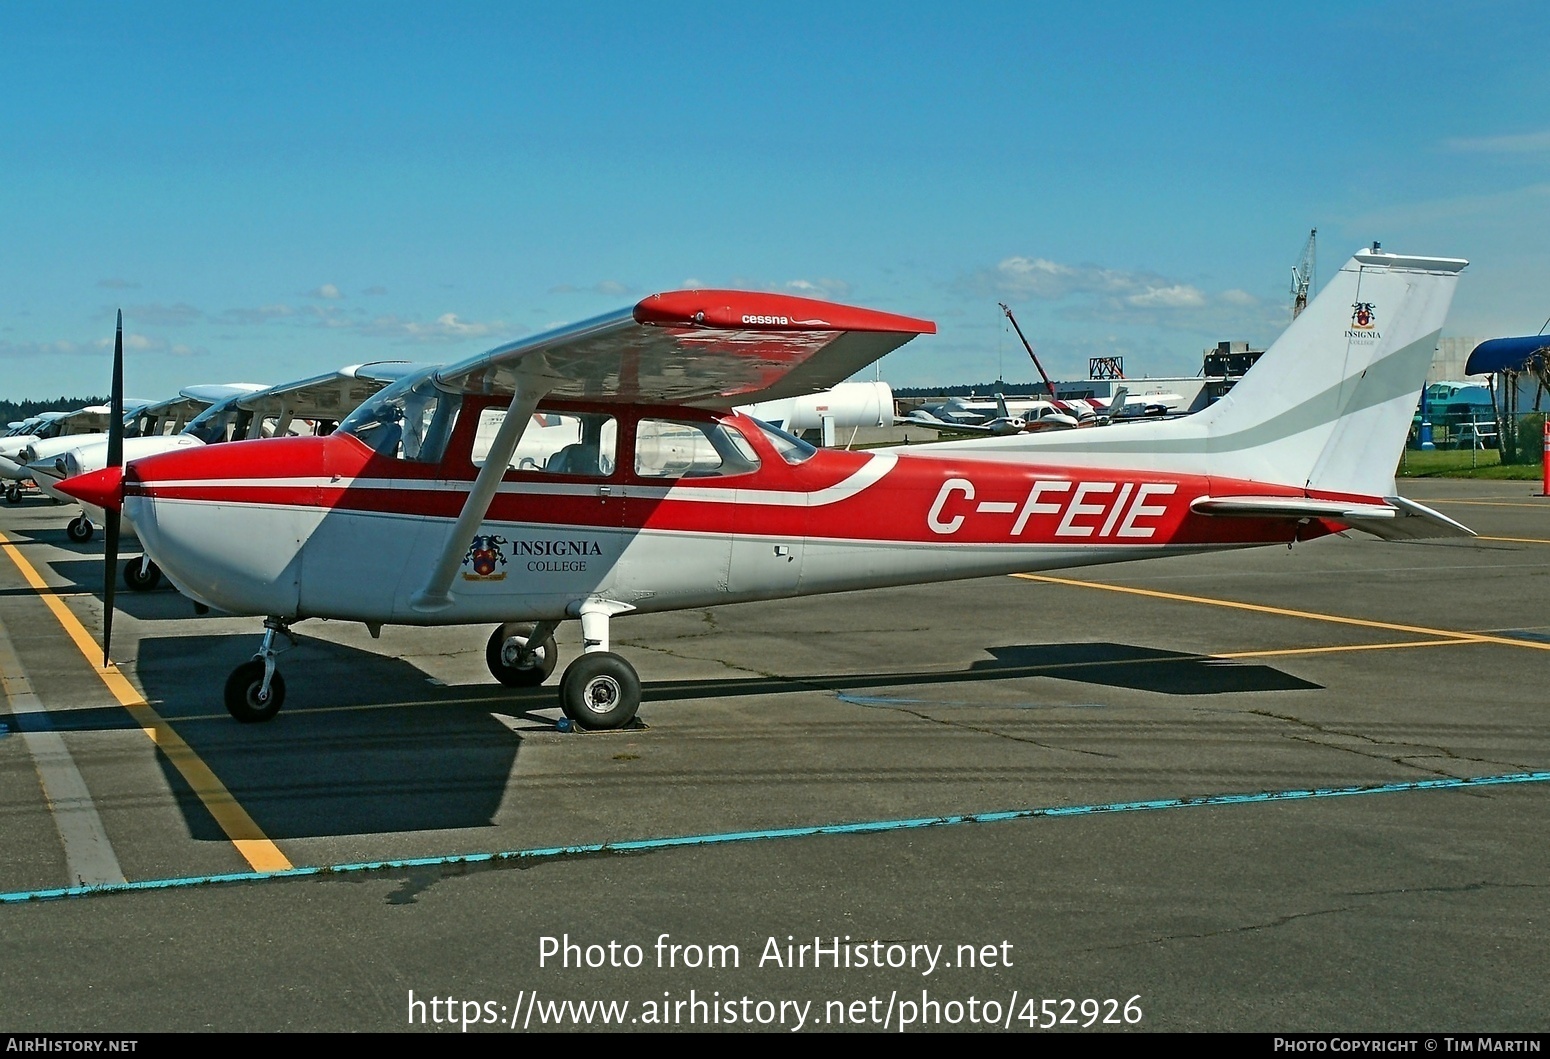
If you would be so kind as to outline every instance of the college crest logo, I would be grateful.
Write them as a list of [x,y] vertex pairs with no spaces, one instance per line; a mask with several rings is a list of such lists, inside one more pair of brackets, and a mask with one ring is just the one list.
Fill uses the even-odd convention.
[[1374,303],[1353,303],[1352,328],[1359,330],[1371,330],[1375,325]]
[[[510,542],[501,536],[475,536],[463,560],[464,571],[462,576],[465,580],[478,581],[494,581],[503,580],[507,573],[501,569],[508,561],[501,547]],[[471,565],[472,571],[468,570]]]

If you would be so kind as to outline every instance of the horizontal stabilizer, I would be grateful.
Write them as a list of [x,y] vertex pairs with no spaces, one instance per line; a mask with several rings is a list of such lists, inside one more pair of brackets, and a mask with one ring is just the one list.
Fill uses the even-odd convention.
[[1213,516],[1299,519],[1318,518],[1340,523],[1387,540],[1404,540],[1476,536],[1469,528],[1425,506],[1402,497],[1385,497],[1383,503],[1363,503],[1302,497],[1237,496],[1233,497],[1201,497],[1192,503],[1191,510],[1198,514]]

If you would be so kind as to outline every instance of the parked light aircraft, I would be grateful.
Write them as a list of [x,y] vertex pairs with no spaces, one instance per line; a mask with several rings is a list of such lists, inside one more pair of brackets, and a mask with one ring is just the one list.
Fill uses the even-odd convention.
[[987,420],[960,418],[945,420],[924,409],[917,409],[902,417],[895,417],[895,422],[902,425],[921,426],[941,432],[969,433],[1005,436],[1051,429],[1066,429],[1081,425],[1078,418],[1060,410],[1049,401],[1021,402],[1028,406],[1024,412],[1013,415],[1004,396],[998,393],[995,397],[995,416]]
[[[727,409],[829,385],[935,325],[923,320],[769,294],[697,290],[656,295],[625,311],[505,346],[460,363],[408,377],[364,404],[328,438],[270,440],[164,454],[67,481],[66,492],[129,514],[153,558],[186,596],[224,612],[267,616],[261,650],[226,680],[226,708],[243,722],[272,718],[286,697],[275,649],[298,619],[322,616],[380,626],[496,623],[486,649],[490,673],[507,685],[540,685],[557,666],[556,626],[579,618],[585,651],[566,668],[558,690],[564,713],[586,728],[616,728],[632,721],[641,697],[636,669],[610,647],[610,621],[627,614],[1311,540],[1352,527],[1389,539],[1471,535],[1463,525],[1395,494],[1393,472],[1463,261],[1359,251],[1228,396],[1193,416],[1110,428],[991,437],[867,452],[821,451]],[[514,465],[537,412],[576,439]],[[103,639],[110,650],[111,573]]]
[[[195,443],[182,434],[190,419],[215,403],[263,388],[261,384],[242,384],[191,385],[176,397],[160,402],[134,402],[124,417],[124,450],[128,459],[163,451],[181,444]],[[103,432],[57,436],[26,445],[12,458],[22,464],[19,473],[33,481],[43,493],[57,502],[70,502],[75,499],[58,491],[55,485],[64,478],[104,466],[109,434]],[[94,533],[93,517],[100,523],[100,514],[94,515],[83,507],[82,512],[67,524],[67,537],[78,543],[89,541]],[[71,460],[74,453],[94,450],[100,455],[94,464],[83,465]],[[106,406],[99,409],[106,426]],[[168,431],[173,425],[178,427],[177,433]]]
[[[110,410],[107,405],[94,405],[70,411],[44,413],[40,416],[34,433],[16,435],[0,447],[0,477],[10,480],[4,492],[9,503],[19,503],[24,495],[24,487],[35,480],[27,465],[34,461],[40,452],[51,454],[79,443],[82,437],[93,435],[107,436]],[[129,400],[125,406],[138,409],[149,402],[141,400]]]
[[[121,456],[125,462],[159,453],[229,441],[325,432],[377,391],[406,374],[426,367],[403,361],[384,361],[348,366],[336,371],[280,385],[231,384],[190,387],[181,392],[183,401],[195,404],[212,400],[179,433],[124,437]],[[62,480],[101,469],[107,464],[108,437],[95,436],[52,458],[42,457],[27,466],[40,490],[65,501],[75,499],[59,489]],[[140,591],[155,588],[162,575],[148,555],[126,562],[122,575],[127,586]],[[101,508],[82,502],[80,515],[67,526],[67,535],[79,542],[87,541],[104,518]],[[170,402],[146,407],[128,418],[143,430],[168,421],[182,408]],[[134,533],[133,520],[125,520],[124,527]]]

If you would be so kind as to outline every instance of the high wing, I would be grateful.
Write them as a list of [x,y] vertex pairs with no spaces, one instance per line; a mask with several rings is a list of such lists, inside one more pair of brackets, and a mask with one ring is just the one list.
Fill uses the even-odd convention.
[[305,379],[276,385],[238,397],[234,404],[243,412],[249,414],[247,436],[258,437],[266,425],[277,435],[284,434],[294,420],[331,420],[337,422],[382,388],[414,372],[424,371],[429,365],[405,361],[381,361],[353,365]]
[[781,294],[719,290],[695,290],[654,294],[628,309],[503,346],[439,371],[436,380],[447,389],[484,393],[514,393],[519,389],[539,389],[554,397],[609,403],[674,404],[719,408],[798,396],[832,387],[916,336],[937,332],[933,322]]
[[716,409],[792,397],[830,388],[920,334],[936,333],[932,322],[882,312],[778,294],[721,290],[693,290],[656,294],[625,310],[504,346],[436,372],[436,383],[447,389],[488,394],[511,394],[511,403],[448,539],[423,587],[412,597],[412,607],[427,612],[449,607],[452,578],[497,489],[505,469],[540,401],[549,396],[603,403],[688,405]]

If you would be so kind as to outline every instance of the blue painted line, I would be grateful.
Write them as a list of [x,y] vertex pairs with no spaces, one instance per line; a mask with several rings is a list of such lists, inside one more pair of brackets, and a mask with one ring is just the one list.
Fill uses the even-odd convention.
[[927,700],[858,695],[842,692],[836,692],[837,700],[848,704],[863,705],[916,705],[920,704],[943,705],[960,705],[956,703],[937,703]]
[[1103,708],[1102,704],[1090,703],[995,703],[941,700],[914,699],[859,695],[842,692],[835,692],[837,700],[849,704],[865,706],[877,706],[888,707],[921,705],[933,707],[971,707],[981,709],[1048,709],[1071,708]]
[[509,851],[291,868],[273,872],[248,872],[0,893],[0,905],[141,891],[173,890],[200,886],[431,867],[464,866],[634,852],[837,834],[864,834],[971,823],[991,823],[1043,817],[1052,818],[1141,811],[1305,800],[1309,799],[1550,782],[1550,770],[1469,778],[1434,779],[1376,785],[1302,789],[1244,794],[1207,795],[1181,798],[1034,808],[992,812],[669,837]]

